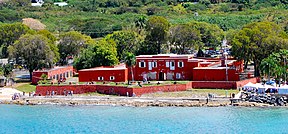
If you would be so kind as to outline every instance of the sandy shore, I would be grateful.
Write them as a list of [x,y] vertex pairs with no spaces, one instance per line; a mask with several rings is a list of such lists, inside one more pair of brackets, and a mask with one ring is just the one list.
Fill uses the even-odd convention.
[[11,100],[11,96],[12,97],[14,93],[18,93],[22,94],[23,93],[13,88],[0,88],[0,101],[4,101]]
[[92,96],[62,96],[46,97],[42,97],[36,96],[38,97],[28,97],[13,101],[7,100],[2,101],[2,103],[8,104],[31,105],[68,105],[72,106],[81,105],[100,105],[123,106],[145,107],[149,106],[164,107],[204,107],[211,107],[228,106],[232,106],[259,107],[269,107],[274,105],[262,104],[263,103],[244,102],[239,102],[231,104],[230,98],[213,98],[208,100],[208,104],[206,98],[162,98],[140,97],[122,97]]

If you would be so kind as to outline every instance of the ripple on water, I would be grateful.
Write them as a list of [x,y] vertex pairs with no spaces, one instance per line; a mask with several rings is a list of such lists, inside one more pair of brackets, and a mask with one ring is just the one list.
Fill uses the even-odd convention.
[[63,106],[28,106],[6,105],[0,105],[0,121],[0,133],[85,133],[103,133],[107,134],[112,133],[139,133],[143,134],[148,133],[284,133],[288,132],[287,126],[288,120],[288,109],[284,108],[256,108],[234,107],[166,107],[129,107],[107,106],[79,106],[75,107]]

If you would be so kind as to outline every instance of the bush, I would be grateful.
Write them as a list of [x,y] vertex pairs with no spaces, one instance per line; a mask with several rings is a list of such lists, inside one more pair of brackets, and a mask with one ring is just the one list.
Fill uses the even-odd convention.
[[188,10],[195,11],[202,10],[206,10],[207,6],[206,8],[206,5],[198,3],[196,4],[189,3],[191,4],[185,5],[184,3],[184,7]]
[[230,6],[226,4],[221,4],[220,9],[220,11],[225,12],[229,12],[230,10]]

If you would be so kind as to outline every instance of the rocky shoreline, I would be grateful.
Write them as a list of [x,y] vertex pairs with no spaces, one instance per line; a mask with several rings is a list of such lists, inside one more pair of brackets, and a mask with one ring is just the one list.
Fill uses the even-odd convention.
[[31,105],[56,105],[71,106],[94,105],[99,105],[122,106],[145,107],[151,106],[154,107],[210,107],[231,106],[254,107],[271,107],[275,105],[266,104],[253,102],[239,101],[232,103],[229,98],[213,98],[208,100],[208,104],[206,98],[152,98],[146,97],[148,98],[138,97],[91,97],[87,96],[83,97],[70,97],[62,96],[60,97],[52,97],[54,98],[46,97],[29,97],[11,101],[7,100],[0,102],[0,103],[5,104]]

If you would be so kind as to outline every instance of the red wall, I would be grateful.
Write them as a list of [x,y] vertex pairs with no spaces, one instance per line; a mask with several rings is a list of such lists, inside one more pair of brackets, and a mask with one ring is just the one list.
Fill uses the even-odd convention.
[[66,85],[60,86],[56,85],[46,86],[42,86],[38,85],[36,88],[36,95],[40,95],[39,94],[42,96],[45,96],[48,90],[49,91],[56,91],[57,93],[57,95],[64,95],[64,90],[69,91],[67,90],[72,91],[73,91],[74,94],[81,94],[89,92],[95,92],[97,90],[97,86],[95,85]]
[[41,80],[42,73],[43,74],[49,75],[48,74],[48,72],[33,72],[32,75],[32,84],[37,84],[38,81]]
[[127,96],[127,92],[128,92],[130,97],[131,96],[133,95],[133,88],[131,88],[123,86],[111,86],[101,85],[97,85],[97,92],[104,94],[113,95]]
[[236,89],[240,87],[242,87],[249,82],[254,83],[260,82],[259,79],[260,78],[250,78],[252,79],[248,79],[240,81],[193,81],[192,84],[192,88],[201,89],[201,88],[204,89],[202,88],[209,89]]
[[141,96],[143,94],[152,93],[161,91],[162,92],[184,91],[191,88],[202,89],[200,88],[211,89],[236,89],[243,86],[249,82],[250,82],[254,83],[259,82],[259,78],[252,78],[247,80],[239,81],[197,81],[189,82],[186,84],[175,84],[171,85],[155,86],[132,88],[120,86],[98,85],[66,85],[60,86],[56,85],[46,86],[39,86],[39,84],[36,88],[36,94],[39,95],[45,96],[47,92],[47,90],[51,92],[53,90],[57,92],[57,95],[61,94],[62,96],[64,92],[64,90],[68,91],[73,91],[74,94],[80,94],[90,92],[96,92],[96,91],[104,94],[117,95],[126,96],[128,91],[130,97],[131,96],[132,96],[134,92],[137,96]]
[[171,85],[157,86],[153,86],[138,88],[133,88],[133,92],[138,96],[142,95],[143,94],[151,93],[160,92],[169,92],[182,91],[186,91],[186,90],[191,88],[191,85],[189,88],[189,83],[187,87],[187,84],[174,84],[176,85]]
[[236,86],[236,82],[234,81],[193,81],[192,84],[192,88],[199,89],[234,89],[238,88]]
[[[143,74],[146,74],[150,72],[156,72],[156,79],[149,79],[152,80],[159,80],[159,73],[162,72],[166,74],[166,77],[168,73],[174,73],[174,75],[173,79],[176,80],[176,73],[180,73],[181,74],[181,78],[177,80],[192,80],[192,71],[191,69],[195,67],[198,67],[198,62],[188,62],[188,59],[176,59],[170,58],[172,59],[167,58],[165,59],[137,59],[136,61],[135,70],[137,70],[138,71],[134,71],[134,76],[135,80],[140,81],[144,80],[143,79]],[[166,67],[166,61],[171,62],[169,61],[174,61],[175,65],[175,70],[170,70],[170,67]],[[157,63],[157,67],[153,68],[151,70],[147,69],[149,68],[148,62],[153,62],[156,61]],[[146,63],[146,67],[144,68],[139,67],[139,63],[140,61],[144,61]],[[178,67],[178,62],[182,62],[184,63],[184,67]],[[128,77],[131,78],[131,76]]]
[[[66,67],[57,69],[48,71],[48,78],[53,77],[55,75],[59,75],[58,78],[58,79],[66,77],[64,78],[68,78],[66,76],[67,71],[68,73],[68,77],[71,77],[72,77],[74,72],[73,66],[68,66]],[[70,72],[72,72],[72,76],[70,74]],[[62,74],[62,77],[60,77],[60,74]],[[55,78],[56,80],[56,77]]]
[[[216,69],[196,68],[198,69],[193,69],[193,81],[226,81],[226,69]],[[240,78],[238,73],[236,73],[236,70],[232,69],[228,69],[228,81],[238,81]]]
[[236,82],[237,87],[242,87],[248,83],[250,82],[256,84],[254,83],[259,83],[260,82],[260,78],[256,77],[248,79],[245,80],[239,81]]
[[36,88],[36,95],[46,96],[48,90],[49,91],[56,91],[58,96],[59,95],[63,95],[64,94],[64,90],[68,91],[73,91],[74,94],[80,94],[90,92],[97,92],[105,94],[114,95],[126,96],[128,91],[130,97],[131,96],[132,96],[134,92],[137,96],[141,96],[142,94],[158,92],[160,91],[164,92],[183,91],[184,91],[191,88],[191,82],[190,82],[186,84],[163,85],[165,86],[153,86],[137,88],[133,88],[121,86],[98,85],[66,85],[60,86],[56,85],[46,86],[39,86],[39,84]]
[[[64,77],[66,78],[66,74],[68,71],[68,77],[71,77],[74,75],[72,74],[72,76],[70,74],[71,70],[73,72],[71,73],[75,72],[73,70],[73,66],[65,66],[67,67],[55,68],[53,70],[53,68],[49,70],[43,71],[39,70],[41,71],[34,71],[32,74],[32,84],[37,84],[38,81],[41,80],[41,76],[42,74],[46,74],[48,77],[49,80],[52,76],[52,80],[54,75],[58,75],[58,81],[60,78],[64,78]],[[62,74],[62,77],[60,77],[60,74]],[[63,75],[64,73],[65,75]],[[56,77],[55,78],[56,80]]]
[[[103,81],[121,82],[129,81],[128,80],[128,69],[122,70],[90,70],[85,70],[81,71],[81,70],[78,71],[79,75],[79,82],[86,82],[97,81],[101,81],[97,79],[99,78],[97,77],[103,77],[104,79]],[[114,76],[115,80],[110,80],[110,76]]]

